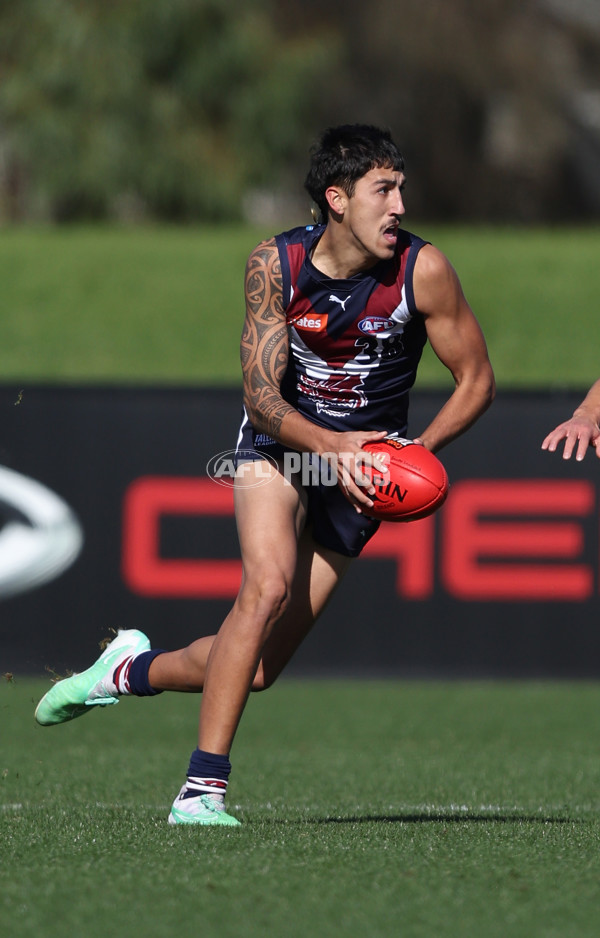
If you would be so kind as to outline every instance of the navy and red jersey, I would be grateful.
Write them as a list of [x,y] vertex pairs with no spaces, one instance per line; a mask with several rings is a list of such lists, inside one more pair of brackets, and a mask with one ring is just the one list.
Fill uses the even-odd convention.
[[283,296],[290,341],[288,366],[281,387],[283,398],[309,420],[336,430],[368,429],[406,432],[409,392],[414,383],[426,336],[424,319],[416,307],[412,285],[414,264],[419,251],[426,242],[410,233],[400,229],[394,257],[348,279],[338,280],[325,276],[310,261],[311,254],[325,228],[319,225],[292,229],[276,236],[282,271]]

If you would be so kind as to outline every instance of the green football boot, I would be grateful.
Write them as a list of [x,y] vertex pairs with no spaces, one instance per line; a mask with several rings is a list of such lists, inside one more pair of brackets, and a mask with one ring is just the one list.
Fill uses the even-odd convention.
[[35,712],[35,718],[39,724],[46,726],[58,724],[69,721],[90,712],[93,706],[105,706],[119,703],[112,677],[119,664],[127,658],[150,649],[150,642],[146,635],[139,630],[119,630],[116,638],[106,646],[102,654],[92,666],[84,671],[55,683],[39,702]]
[[226,812],[223,799],[209,794],[204,794],[187,798],[182,797],[186,791],[186,785],[184,784],[173,804],[168,819],[169,824],[192,824],[208,826],[240,826],[240,821]]

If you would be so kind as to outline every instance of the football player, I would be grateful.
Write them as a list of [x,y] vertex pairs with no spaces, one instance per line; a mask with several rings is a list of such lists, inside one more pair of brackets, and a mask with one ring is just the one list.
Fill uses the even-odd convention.
[[[416,439],[434,453],[468,429],[490,405],[494,395],[494,378],[482,332],[449,261],[437,248],[403,229],[405,162],[389,132],[369,125],[345,125],[328,129],[313,152],[305,185],[319,212],[318,223],[285,232],[256,246],[248,259],[245,276],[246,316],[240,345],[245,405],[238,441],[239,468],[233,492],[244,574],[238,596],[216,635],[205,636],[174,652],[151,648],[147,636],[136,630],[123,630],[89,670],[55,684],[37,706],[36,717],[43,726],[59,723],[118,701],[123,694],[151,695],[165,691],[203,691],[198,740],[189,762],[186,778],[168,816],[170,823],[235,826],[240,822],[225,809],[225,796],[231,767],[229,754],[249,693],[271,685],[304,639],[352,563],[376,531],[379,523],[364,512],[372,507],[374,488],[364,473],[365,464],[385,469],[363,446],[393,431],[406,437],[409,395],[426,340],[453,377],[454,389],[443,406]],[[330,485],[286,471],[293,453],[325,454],[335,469],[338,484]]]

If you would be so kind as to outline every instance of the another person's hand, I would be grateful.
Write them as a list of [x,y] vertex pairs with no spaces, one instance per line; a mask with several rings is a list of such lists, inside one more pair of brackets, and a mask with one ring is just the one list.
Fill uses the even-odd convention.
[[584,416],[574,416],[557,427],[547,435],[542,444],[542,449],[551,452],[555,452],[559,443],[564,439],[563,459],[569,459],[575,450],[575,458],[579,461],[583,460],[589,447],[594,447],[597,455],[600,459],[600,428],[591,418]]

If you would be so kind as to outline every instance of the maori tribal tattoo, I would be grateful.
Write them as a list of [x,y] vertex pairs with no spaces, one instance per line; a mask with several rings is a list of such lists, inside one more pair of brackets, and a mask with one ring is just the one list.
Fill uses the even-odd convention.
[[275,241],[271,239],[258,246],[250,256],[246,269],[245,287],[246,297],[246,315],[241,343],[241,358],[244,381],[244,402],[253,426],[257,429],[276,437],[285,416],[294,412],[294,408],[281,398],[280,385],[288,362],[288,335],[282,300],[282,281],[279,257]]

